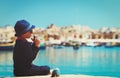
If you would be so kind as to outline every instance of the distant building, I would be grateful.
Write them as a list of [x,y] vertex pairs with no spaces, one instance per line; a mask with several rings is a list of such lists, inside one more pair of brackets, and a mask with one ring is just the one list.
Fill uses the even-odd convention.
[[16,37],[14,36],[15,34],[14,30],[12,26],[4,26],[6,27],[1,27],[0,30],[0,42],[3,42],[12,41],[13,37]]

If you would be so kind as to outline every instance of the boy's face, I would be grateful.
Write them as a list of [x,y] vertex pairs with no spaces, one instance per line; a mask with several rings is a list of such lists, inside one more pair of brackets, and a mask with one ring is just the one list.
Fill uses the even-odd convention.
[[22,36],[25,38],[30,38],[32,33],[32,30],[27,32]]

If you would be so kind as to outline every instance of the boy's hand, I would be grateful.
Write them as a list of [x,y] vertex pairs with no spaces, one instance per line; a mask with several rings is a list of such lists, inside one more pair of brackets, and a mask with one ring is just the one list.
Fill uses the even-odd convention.
[[34,39],[32,39],[35,44],[36,47],[40,47],[40,40],[38,39],[34,36]]

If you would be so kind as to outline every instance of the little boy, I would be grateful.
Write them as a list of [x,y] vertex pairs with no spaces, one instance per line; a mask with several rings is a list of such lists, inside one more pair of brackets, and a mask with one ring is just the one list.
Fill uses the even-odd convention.
[[39,40],[35,38],[36,39],[32,39],[33,41],[33,43],[28,42],[27,39],[28,38],[30,38],[32,33],[32,31],[35,27],[35,26],[30,24],[30,23],[25,20],[21,20],[17,21],[14,27],[16,35],[15,33],[16,38],[17,37],[15,46],[14,47],[13,57],[14,65],[14,75],[17,76],[27,76],[42,75],[46,75],[50,73],[50,67],[46,66],[37,66],[32,64],[33,60],[35,59],[37,54],[39,50],[40,45],[40,41]]

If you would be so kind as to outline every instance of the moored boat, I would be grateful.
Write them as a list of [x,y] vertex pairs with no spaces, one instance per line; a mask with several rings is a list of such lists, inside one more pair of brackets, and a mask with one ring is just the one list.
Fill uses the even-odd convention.
[[73,44],[73,49],[76,50],[78,50],[80,46],[81,45],[76,44],[74,46]]
[[0,43],[0,50],[13,50],[13,49],[15,42],[3,42],[5,43]]
[[41,43],[40,46],[40,50],[42,50],[46,49],[46,45],[43,43]]
[[111,47],[109,48],[117,46],[116,43],[111,42],[107,42],[105,45],[105,47],[109,47],[107,48]]

